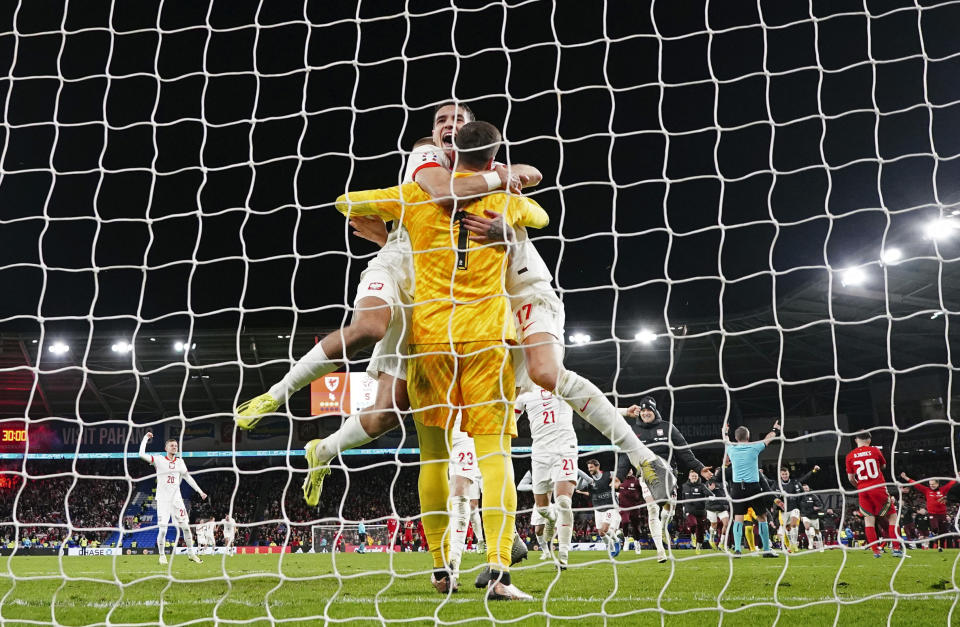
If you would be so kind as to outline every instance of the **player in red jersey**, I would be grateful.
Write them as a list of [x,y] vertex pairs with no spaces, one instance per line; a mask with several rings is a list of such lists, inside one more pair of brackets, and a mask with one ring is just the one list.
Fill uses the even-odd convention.
[[397,533],[399,525],[399,521],[395,518],[391,518],[387,520],[388,543],[389,549],[392,552],[396,543],[397,537]]
[[[942,485],[938,480],[932,479],[928,481],[929,487],[910,478],[902,471],[900,477],[921,492],[925,497],[931,532],[936,536],[948,533],[946,502],[947,494],[958,482],[950,481]],[[938,549],[942,553],[945,541],[938,538],[935,543]]]
[[880,449],[871,445],[871,436],[867,431],[854,436],[857,447],[846,456],[846,469],[848,478],[858,492],[860,510],[863,514],[866,537],[875,557],[881,557],[881,552],[877,542],[876,518],[885,519],[888,523],[882,527],[887,530],[893,549],[892,554],[896,557],[902,557],[903,553],[896,538],[896,507],[892,498],[887,492],[882,472],[886,465],[886,461]]
[[416,527],[416,523],[412,520],[408,520],[405,524],[404,529],[403,544],[405,550],[412,551],[413,545],[413,534]]

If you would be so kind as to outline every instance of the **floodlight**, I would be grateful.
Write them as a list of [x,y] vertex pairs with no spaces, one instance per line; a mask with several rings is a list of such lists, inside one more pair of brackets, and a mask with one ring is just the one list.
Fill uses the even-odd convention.
[[649,344],[653,342],[657,339],[657,335],[651,331],[647,329],[642,329],[635,334],[635,340],[645,344]]
[[841,277],[841,282],[843,286],[855,286],[860,285],[866,281],[867,276],[863,268],[855,267],[843,271]]
[[62,342],[58,341],[48,347],[49,351],[55,354],[63,354],[69,351],[69,346]]
[[881,256],[881,261],[885,264],[893,264],[898,261],[902,258],[902,251],[898,248],[887,248],[882,251]]
[[570,336],[569,337],[569,341],[574,344],[584,344],[590,342],[592,336],[578,332]]
[[111,351],[119,353],[127,353],[133,350],[133,345],[125,341],[120,341],[111,345]]
[[950,218],[937,218],[927,223],[924,227],[924,235],[927,239],[931,239],[937,241],[945,239],[953,235],[953,232],[959,227],[957,221]]

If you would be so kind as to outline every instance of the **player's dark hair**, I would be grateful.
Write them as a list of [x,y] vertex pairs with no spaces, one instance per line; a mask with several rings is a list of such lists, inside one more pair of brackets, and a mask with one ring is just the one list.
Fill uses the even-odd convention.
[[739,426],[735,431],[734,436],[737,441],[746,441],[749,437],[749,430],[744,426]]
[[863,431],[854,435],[854,440],[866,441],[868,442],[872,440],[871,436],[869,431]]
[[454,142],[459,162],[470,167],[480,168],[485,166],[497,153],[501,140],[501,134],[495,126],[487,122],[481,121],[476,121],[463,125],[456,135]]
[[785,466],[781,466],[779,470],[782,471],[787,471],[789,474],[790,470],[789,468]]
[[601,467],[599,461],[596,459],[591,459],[587,461],[588,466],[589,465],[593,465],[597,467]]
[[455,106],[465,113],[465,122],[471,122],[476,120],[476,116],[472,109],[465,102],[456,102],[452,100],[448,100],[440,103],[435,106],[433,110],[433,115],[432,117],[435,122],[436,116],[439,110],[448,106]]

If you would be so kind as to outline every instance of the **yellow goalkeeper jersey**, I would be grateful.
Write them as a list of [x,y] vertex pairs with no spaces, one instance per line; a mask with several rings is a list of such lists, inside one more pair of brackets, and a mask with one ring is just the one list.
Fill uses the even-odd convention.
[[[410,344],[442,344],[471,341],[516,341],[516,332],[504,284],[507,256],[504,246],[481,245],[468,241],[457,217],[432,202],[430,196],[415,182],[396,187],[348,193],[337,198],[336,208],[345,215],[376,215],[386,220],[399,220],[408,231],[414,255],[415,288]],[[486,209],[502,213],[509,225],[541,228],[549,224],[549,217],[539,204],[525,197],[494,193],[473,202],[461,210],[483,216]],[[455,172],[456,177],[470,174]]]

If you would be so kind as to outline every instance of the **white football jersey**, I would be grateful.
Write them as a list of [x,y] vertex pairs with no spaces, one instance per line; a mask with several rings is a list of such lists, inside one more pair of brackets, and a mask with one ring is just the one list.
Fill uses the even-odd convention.
[[182,457],[176,457],[173,461],[165,456],[151,455],[151,462],[157,472],[157,483],[156,496],[158,503],[169,503],[181,498],[180,485],[183,477],[188,471]]
[[573,411],[569,404],[560,400],[550,392],[536,385],[532,391],[521,393],[517,398],[515,404],[515,410],[518,416],[526,411],[529,420],[534,453],[571,442],[576,442],[576,436],[573,427]]
[[555,294],[551,284],[552,277],[546,264],[529,238],[526,227],[515,227],[516,241],[511,249],[510,260],[506,274],[505,281],[506,290],[509,295],[512,309],[517,307],[527,298],[533,295]]
[[231,520],[224,520],[222,524],[223,524],[223,533],[225,537],[231,537],[235,535],[236,529],[236,523]]

